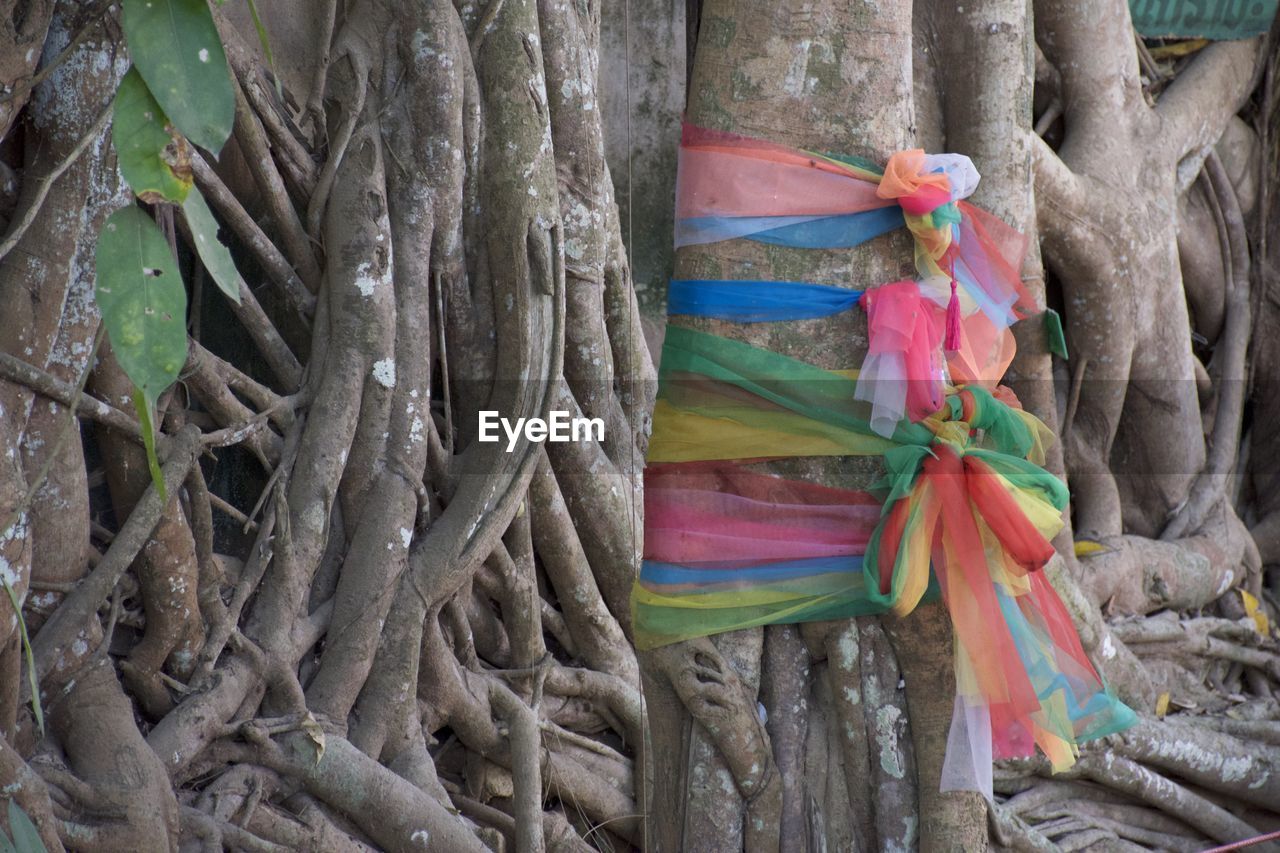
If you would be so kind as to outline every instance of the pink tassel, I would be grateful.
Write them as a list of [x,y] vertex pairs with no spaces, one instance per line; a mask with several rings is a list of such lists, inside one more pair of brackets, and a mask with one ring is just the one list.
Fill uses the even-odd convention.
[[960,348],[961,324],[960,309],[957,291],[957,280],[951,279],[951,293],[946,312],[946,323],[944,345],[946,352],[951,353],[957,352]]

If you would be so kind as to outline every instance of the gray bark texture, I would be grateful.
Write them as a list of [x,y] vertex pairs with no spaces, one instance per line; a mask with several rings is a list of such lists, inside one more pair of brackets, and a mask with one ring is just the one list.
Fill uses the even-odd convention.
[[[126,379],[93,302],[94,251],[104,219],[133,200],[111,147],[111,102],[129,63],[117,4],[84,0],[15,0],[0,4],[0,572],[20,605],[0,593],[0,830],[10,835],[9,799],[31,818],[47,851],[582,851],[1055,850],[1203,849],[1280,828],[1280,650],[1275,629],[1280,548],[1277,267],[1277,54],[1270,37],[1212,44],[1135,40],[1124,0],[882,3],[628,0],[334,0],[259,4],[275,61],[264,53],[247,3],[211,4],[232,67],[235,133],[218,157],[196,151],[191,171],[236,259],[240,304],[223,299],[193,250],[192,231],[177,207],[144,205],[170,237],[190,300],[188,363],[158,406],[164,500],[151,479]],[[802,251],[739,241],[671,250],[672,196],[681,115],[697,125],[881,161],[910,146],[969,154],[984,177],[974,201],[1035,238],[1022,276],[1038,302],[1064,314],[1071,359],[1051,358],[1040,320],[1021,322],[1009,385],[1062,438],[1048,465],[1071,483],[1073,501],[1050,573],[1100,670],[1143,718],[1139,727],[1086,747],[1076,768],[1055,778],[1035,759],[997,767],[995,801],[938,790],[954,691],[949,617],[939,604],[908,616],[773,626],[635,652],[628,599],[643,548],[642,480],[666,277],[789,279],[862,289],[913,275],[911,238],[900,232],[851,251]],[[697,320],[701,328],[832,369],[858,368],[868,345],[862,312],[825,319],[749,326]],[[544,417],[552,408],[603,421],[605,439],[562,444],[478,442],[478,411]],[[760,469],[846,488],[868,488],[883,472],[878,458],[769,462]]]

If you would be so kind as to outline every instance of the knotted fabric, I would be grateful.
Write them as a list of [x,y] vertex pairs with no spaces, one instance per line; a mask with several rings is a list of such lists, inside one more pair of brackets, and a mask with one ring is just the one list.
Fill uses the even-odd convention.
[[[897,282],[865,291],[803,282],[740,280],[676,280],[669,282],[668,313],[744,323],[773,322],[831,316],[861,305],[867,312],[869,354],[859,373],[856,397],[873,403],[873,430],[882,435],[907,412],[914,421],[933,413],[941,405],[940,378],[947,374],[955,384],[979,384],[994,389],[1016,352],[1012,331],[998,328],[980,311],[963,319],[962,345],[958,350],[945,353],[945,373],[940,366],[943,356],[938,352],[945,320],[944,304],[913,282]],[[907,406],[908,391],[917,403]]]
[[[646,559],[632,597],[636,640],[640,648],[746,627],[889,612],[902,615],[940,594],[954,623],[957,694],[943,787],[991,791],[990,757],[1031,756],[1038,745],[1058,770],[1073,763],[1079,740],[1120,730],[1134,722],[1132,712],[1108,692],[1083,652],[1067,614],[1042,572],[1068,498],[1063,483],[1040,467],[1050,433],[1039,421],[981,386],[945,387],[942,406],[920,422],[900,421],[890,437],[875,434],[869,404],[853,397],[856,382],[847,372],[829,371],[740,342],[679,327],[668,327],[649,462],[712,460],[720,473],[745,460],[803,455],[882,455],[889,473],[875,492],[884,499],[881,515],[867,536],[865,499],[816,486],[823,498],[797,500],[805,485],[759,475],[705,474],[674,487],[676,475],[690,465],[659,466],[647,522]],[[765,501],[772,490],[786,499]]]
[[[941,787],[992,793],[992,760],[1044,752],[1056,770],[1074,762],[1079,741],[1125,729],[1136,717],[1107,690],[1086,656],[1064,607],[1043,574],[1068,500],[1064,485],[1041,467],[1049,431],[997,385],[1013,354],[1009,324],[1035,310],[1018,276],[1027,241],[1013,229],[965,201],[979,181],[967,157],[899,151],[883,167],[859,158],[814,153],[740,136],[685,126],[677,191],[677,246],[741,238],[801,248],[847,248],[904,226],[912,233],[918,281],[883,284],[860,297],[868,318],[869,351],[860,371],[824,369],[734,340],[669,324],[664,344],[648,460],[645,557],[632,597],[634,634],[640,649],[746,627],[883,613],[907,615],[922,603],[941,597],[952,618],[957,689]],[[671,312],[742,323],[827,317],[854,305],[852,290],[800,283],[681,281],[672,284]],[[881,456],[888,474],[870,496],[753,472],[752,462],[802,456]]]
[[980,309],[1001,329],[1036,310],[1018,274],[1027,244],[1025,237],[999,220],[963,200],[977,184],[977,172],[963,155],[926,155],[919,150],[895,153],[885,170],[862,158],[819,154],[738,135],[684,125],[677,183],[676,246],[740,238],[804,248],[847,248],[905,226],[915,238],[917,270],[925,286],[943,294],[954,280],[958,285],[959,310],[966,316]]
[[942,389],[945,376],[941,349],[942,329],[938,323],[936,306],[923,297],[914,282],[895,282],[867,291],[862,300],[868,319],[869,345],[856,385],[855,397],[872,403],[870,423],[874,433],[891,437],[905,412],[912,421],[918,421],[939,410],[943,402]]

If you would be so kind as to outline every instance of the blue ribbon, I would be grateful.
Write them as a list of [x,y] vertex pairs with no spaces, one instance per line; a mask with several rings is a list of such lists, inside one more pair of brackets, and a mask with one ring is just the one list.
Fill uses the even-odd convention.
[[670,283],[668,294],[668,314],[708,317],[742,323],[751,323],[809,319],[833,315],[856,307],[864,291],[802,282],[695,280],[674,279]]
[[752,566],[701,568],[649,560],[643,561],[640,576],[641,583],[648,585],[693,585],[711,587],[727,584],[747,586],[774,581],[782,581],[824,574],[861,574],[863,570],[863,558],[859,556],[824,557],[769,563]]
[[736,217],[724,216],[695,217],[676,220],[675,246],[709,243],[738,238],[798,248],[851,248],[881,235],[906,226],[901,208],[894,205],[857,213],[815,216]]

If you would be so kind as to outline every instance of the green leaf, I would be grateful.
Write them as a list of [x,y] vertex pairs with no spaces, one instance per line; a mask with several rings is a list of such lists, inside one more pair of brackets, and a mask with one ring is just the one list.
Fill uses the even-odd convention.
[[1044,312],[1044,321],[1048,342],[1048,348],[1051,353],[1065,360],[1069,357],[1064,333],[1060,315],[1054,309],[1050,308]]
[[234,97],[223,47],[206,0],[123,0],[123,27],[132,59],[154,96],[178,130],[196,144],[216,154],[230,135],[234,120]]
[[7,578],[0,576],[0,581],[3,585],[17,618],[21,641],[24,652],[28,673],[29,686],[32,694],[32,708],[38,730],[43,738],[45,732],[44,719],[38,679],[28,632],[21,606],[16,593]]
[[153,220],[135,206],[131,205],[114,212],[103,226],[96,250],[96,298],[117,360],[126,374],[153,407],[160,394],[176,379],[186,359],[186,292],[167,242]]
[[0,831],[0,853],[19,853],[7,836],[3,831]]
[[179,134],[170,132],[168,119],[136,68],[132,68],[120,82],[113,108],[112,139],[118,155],[120,171],[138,198],[151,203],[166,200],[180,203],[185,199],[192,185],[190,167],[191,145]]
[[19,853],[47,853],[47,849],[42,840],[36,827],[27,814],[17,803],[15,799],[10,799],[8,806],[8,818],[15,846]]
[[190,228],[200,259],[219,287],[233,302],[240,305],[239,284],[239,275],[228,249],[218,238],[218,223],[197,188],[191,192],[183,204],[183,213]]
[[154,419],[151,413],[151,405],[145,398],[139,389],[135,389],[133,393],[133,401],[139,422],[148,464],[149,473],[162,501],[167,504],[167,492],[158,458],[156,453]]

